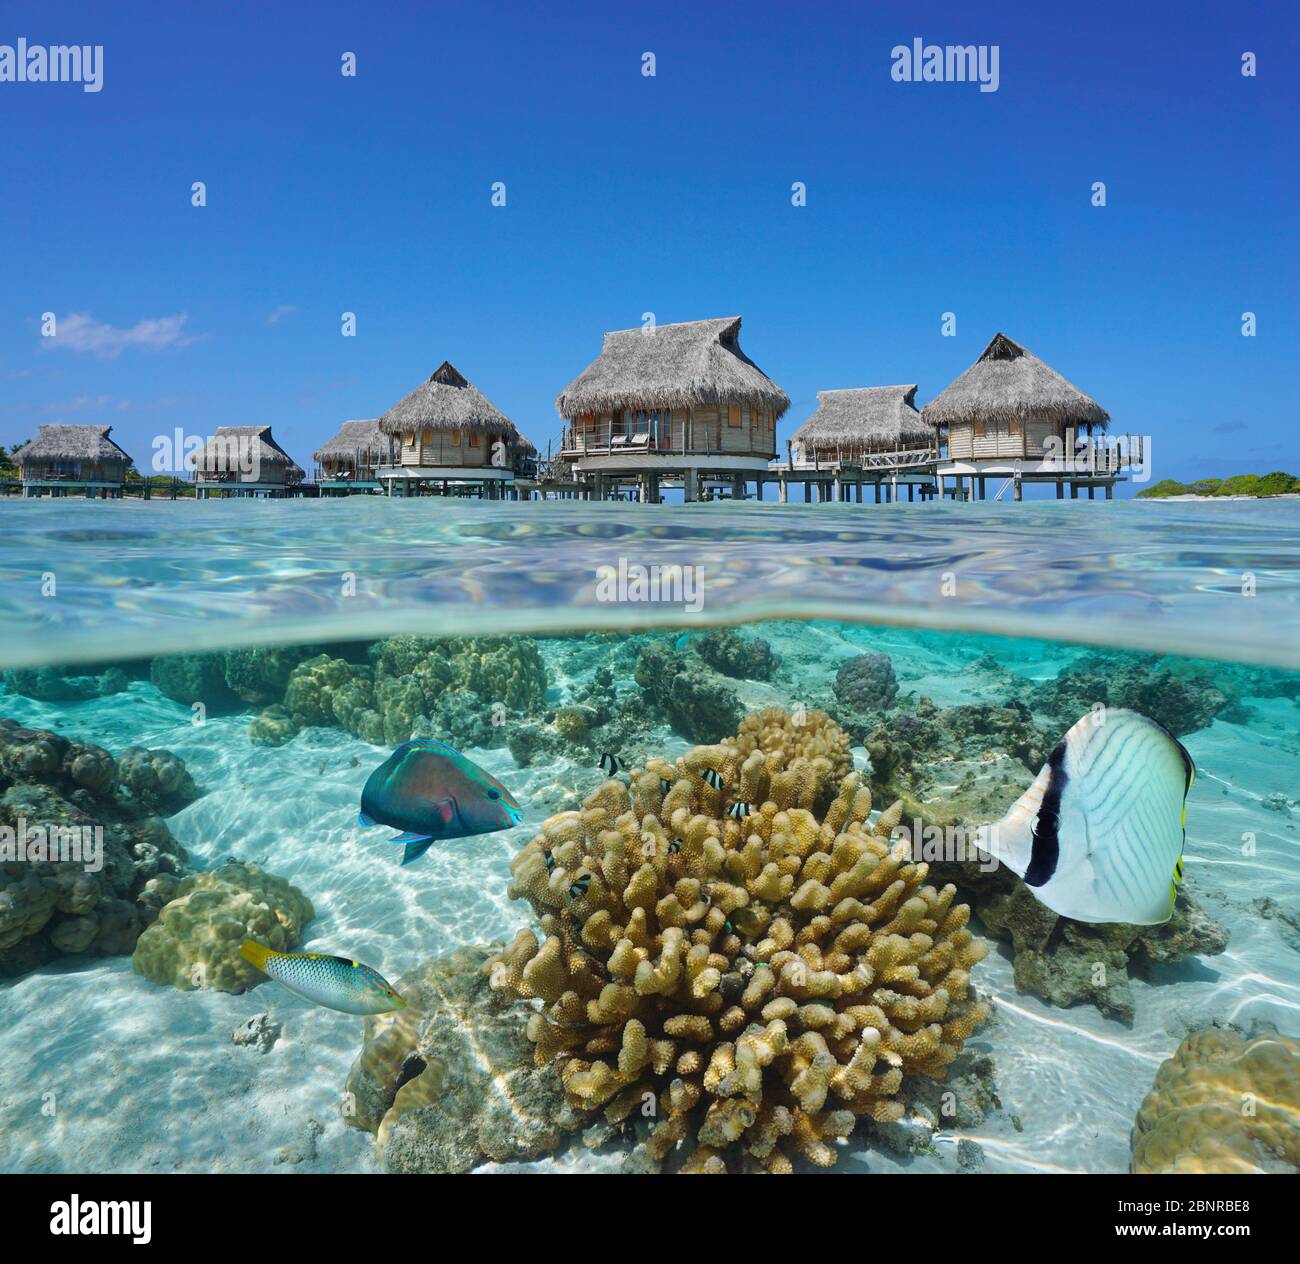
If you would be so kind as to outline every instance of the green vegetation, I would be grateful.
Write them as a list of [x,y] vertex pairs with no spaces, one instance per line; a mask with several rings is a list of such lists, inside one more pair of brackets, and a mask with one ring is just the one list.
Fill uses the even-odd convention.
[[141,475],[133,466],[126,470],[125,481],[131,495],[138,491],[142,492],[145,484],[149,484],[152,493],[170,495],[174,492],[177,498],[189,498],[195,496],[195,488],[193,483],[170,474],[150,474],[147,478]]
[[1139,492],[1138,498],[1161,498],[1189,494],[1208,496],[1270,496],[1290,493],[1300,495],[1300,478],[1281,471],[1274,471],[1261,476],[1253,474],[1235,475],[1226,479],[1206,478],[1187,484],[1167,479]]

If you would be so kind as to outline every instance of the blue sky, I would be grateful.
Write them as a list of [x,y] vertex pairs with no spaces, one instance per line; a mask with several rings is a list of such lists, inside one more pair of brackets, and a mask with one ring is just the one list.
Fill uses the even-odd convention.
[[[603,329],[741,313],[744,349],[795,401],[778,434],[782,442],[814,408],[817,389],[917,381],[919,403],[939,393],[1001,329],[1043,357],[1112,412],[1113,428],[1153,435],[1155,478],[1300,468],[1297,417],[1299,19],[1295,3],[1017,3],[417,4],[43,3],[0,8],[0,42],[103,44],[104,90],[90,95],[74,84],[0,83],[0,444],[28,438],[40,421],[104,422],[144,466],[155,434],[265,421],[303,464],[344,418],[376,416],[449,358],[542,447],[559,431],[553,396],[598,353]],[[892,81],[890,50],[919,36],[929,43],[998,45],[1000,87]],[[63,339],[40,338],[41,313],[59,316]],[[357,337],[340,336],[342,312],[356,312]],[[791,182],[806,182],[807,206],[791,206]],[[1257,313],[1257,337],[1240,336],[1244,311]],[[206,182],[208,205],[191,206],[192,182]],[[1106,182],[1107,206],[1091,206],[1091,184]],[[1242,77],[1244,51],[1258,55],[1258,76]],[[957,336],[941,337],[942,313],[956,313]],[[357,54],[356,78],[339,74],[346,51]],[[506,182],[506,206],[491,206],[494,181]],[[654,78],[641,75],[645,51],[657,58]]]

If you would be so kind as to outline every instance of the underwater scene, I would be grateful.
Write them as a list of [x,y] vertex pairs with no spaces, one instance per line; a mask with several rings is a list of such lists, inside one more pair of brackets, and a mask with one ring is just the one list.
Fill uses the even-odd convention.
[[638,506],[349,502],[0,506],[0,1170],[7,1172],[1272,1172],[1300,1168],[1300,511],[1295,504],[923,506],[849,517],[842,506]]

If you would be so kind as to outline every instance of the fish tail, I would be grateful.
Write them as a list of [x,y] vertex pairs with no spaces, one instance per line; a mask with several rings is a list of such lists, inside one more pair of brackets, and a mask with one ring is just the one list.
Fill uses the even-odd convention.
[[405,866],[420,858],[432,845],[433,838],[426,838],[420,841],[410,842],[405,845],[401,866]]
[[250,939],[244,939],[241,945],[240,952],[241,956],[252,964],[263,973],[267,973],[266,967],[269,959],[273,954],[273,950]]

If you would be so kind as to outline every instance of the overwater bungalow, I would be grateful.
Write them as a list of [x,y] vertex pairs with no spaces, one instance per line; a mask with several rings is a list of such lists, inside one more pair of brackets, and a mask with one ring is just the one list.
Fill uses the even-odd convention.
[[560,456],[586,497],[600,500],[629,488],[643,501],[657,503],[665,483],[681,483],[687,502],[719,493],[741,499],[752,482],[759,496],[776,451],[775,424],[791,405],[787,395],[744,354],[739,344],[740,316],[606,332],[601,355],[562,391],[555,402],[564,422]]
[[390,495],[457,494],[496,499],[515,495],[516,469],[532,447],[515,425],[447,360],[423,383],[379,417],[380,431],[396,440],[397,456],[393,463],[376,469],[376,477]]
[[988,479],[1001,483],[994,497],[999,499],[1010,486],[1019,500],[1024,482],[1055,483],[1058,499],[1068,484],[1072,498],[1085,486],[1091,498],[1098,486],[1110,500],[1114,485],[1128,467],[1143,464],[1145,457],[1140,436],[1107,437],[1109,414],[1096,402],[1028,350],[1005,335],[998,332],[975,363],[922,410],[923,418],[946,436],[947,455],[936,468],[941,494],[947,479],[952,478],[954,494],[970,499],[986,499]]
[[312,455],[317,464],[315,481],[321,495],[347,495],[381,490],[377,471],[395,464],[398,440],[380,430],[378,419],[345,421],[336,435]]
[[296,494],[305,476],[303,469],[275,442],[270,425],[220,426],[194,458],[196,495],[198,499],[217,497],[281,497]]
[[110,425],[46,423],[38,426],[37,437],[11,453],[18,470],[24,496],[50,495],[54,497],[80,493],[89,498],[120,498],[124,495],[127,471],[133,464],[132,458],[109,437],[112,429]]
[[916,384],[821,391],[817,394],[818,407],[790,439],[788,461],[772,467],[778,477],[780,500],[788,499],[788,482],[803,483],[805,499],[862,501],[864,486],[873,487],[876,502],[898,499],[905,489],[909,501],[919,492],[923,500],[935,492],[934,473],[939,451],[935,432],[915,407]]

